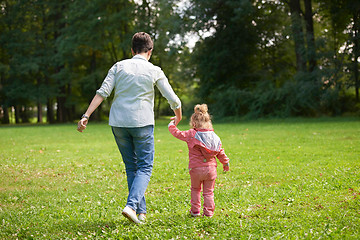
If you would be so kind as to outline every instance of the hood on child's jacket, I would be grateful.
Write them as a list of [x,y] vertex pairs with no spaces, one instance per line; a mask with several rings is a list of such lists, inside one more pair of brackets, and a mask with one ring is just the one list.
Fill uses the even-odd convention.
[[201,151],[206,159],[208,159],[215,156],[220,152],[221,148],[221,141],[214,131],[196,131],[196,133],[194,137],[196,139],[194,142],[194,146],[200,146]]

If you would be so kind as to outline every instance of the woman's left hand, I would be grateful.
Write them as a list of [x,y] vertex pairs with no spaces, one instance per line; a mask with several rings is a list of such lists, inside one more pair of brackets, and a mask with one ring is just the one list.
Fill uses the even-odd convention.
[[78,122],[78,126],[77,131],[82,132],[86,129],[86,126],[88,122],[88,119],[87,118],[83,118]]

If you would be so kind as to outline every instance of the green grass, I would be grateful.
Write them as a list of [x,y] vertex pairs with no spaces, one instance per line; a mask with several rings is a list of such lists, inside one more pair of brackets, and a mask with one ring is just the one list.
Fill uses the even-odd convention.
[[[154,170],[147,192],[148,221],[145,225],[137,226],[132,224],[121,215],[127,196],[126,177],[123,163],[108,125],[91,123],[83,134],[76,132],[76,124],[69,125],[17,126],[0,127],[0,239],[187,239],[317,239],[321,238],[360,239],[360,122],[358,118],[263,120],[262,120],[262,121],[214,124],[215,130],[221,138],[226,152],[231,159],[230,172],[224,173],[219,165],[215,191],[216,212],[213,218],[190,218],[188,212],[190,205],[190,182],[187,167],[188,161],[186,144],[172,137],[167,128],[167,121],[158,121],[155,130],[156,153]],[[185,130],[189,127],[185,121],[179,128]]]

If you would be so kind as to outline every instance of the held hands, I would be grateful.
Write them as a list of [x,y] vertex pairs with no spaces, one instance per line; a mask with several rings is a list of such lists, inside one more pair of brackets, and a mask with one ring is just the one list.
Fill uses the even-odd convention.
[[86,126],[88,122],[88,119],[87,118],[83,118],[78,122],[78,126],[77,131],[82,132],[86,129]]
[[177,126],[181,119],[178,119],[176,116],[174,117],[169,118],[173,121],[170,122],[173,122],[175,126]]

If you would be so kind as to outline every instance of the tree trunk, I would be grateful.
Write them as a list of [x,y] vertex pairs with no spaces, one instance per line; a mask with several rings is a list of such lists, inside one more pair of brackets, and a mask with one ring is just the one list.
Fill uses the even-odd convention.
[[54,123],[55,123],[54,114],[52,101],[53,100],[49,99],[47,101],[47,122],[51,124]]
[[290,0],[288,3],[290,8],[291,18],[291,22],[292,22],[291,26],[295,44],[296,62],[297,71],[305,71],[306,69],[306,63],[304,55],[305,50],[304,35],[302,26],[301,15],[300,0]]
[[18,124],[20,123],[20,113],[19,108],[16,104],[14,107],[15,113],[15,123]]
[[42,105],[43,104],[39,103],[37,105],[37,121],[38,123],[42,123],[43,119]]
[[[74,113],[72,110],[72,108],[73,104],[71,102],[71,106],[67,106],[65,105],[66,118],[65,116],[66,121],[70,121],[74,119],[73,117]],[[71,83],[69,82],[66,87],[66,99],[71,99],[71,90],[72,86],[71,88]]]
[[[91,56],[89,64],[90,68],[89,69],[89,74],[94,74],[92,73],[96,72],[97,66],[96,55],[96,51],[94,50],[92,50]],[[100,105],[93,114],[92,117],[93,120],[96,121],[100,121],[101,108]],[[95,76],[94,80],[94,84],[96,87],[99,86],[97,80]]]
[[[57,111],[56,115],[57,117],[56,121],[59,122],[66,122],[66,118],[67,116],[65,104],[67,95],[65,79],[57,79],[59,86],[60,84],[59,91],[60,89],[59,94],[57,97]],[[58,9],[59,9],[54,16],[54,25],[53,23],[54,29],[53,28],[54,32],[53,31],[54,37],[54,42],[56,42],[61,35],[63,29],[64,31],[65,27],[65,21],[62,21],[64,17],[65,4],[61,1],[58,1]],[[60,59],[56,67],[55,68],[55,73],[60,73],[65,67],[65,59]],[[58,54],[57,49],[54,54]]]
[[315,40],[314,31],[313,18],[312,5],[311,0],[304,0],[305,8],[305,13],[306,31],[307,51],[307,57],[309,65],[309,72],[312,72],[315,68],[317,64],[316,61],[316,55]]
[[360,56],[360,11],[357,11],[353,13],[353,17],[354,23],[353,27],[354,35],[354,59],[353,63],[354,67],[354,77],[355,87],[356,101],[359,102],[359,77],[359,73],[358,60]]
[[31,122],[29,120],[29,116],[28,109],[26,105],[25,105],[21,107],[20,110],[20,114],[21,122],[23,123],[27,123]]
[[[62,123],[66,121],[65,118],[65,100],[66,100],[64,96],[59,96],[61,97],[57,97],[57,115],[56,113],[57,118],[57,122],[61,122]],[[64,88],[66,87],[61,87],[61,91],[60,93],[61,95],[65,95],[65,91]]]
[[3,109],[2,107],[4,114],[2,121],[3,124],[9,124],[10,122],[8,107],[7,106],[3,106]]

